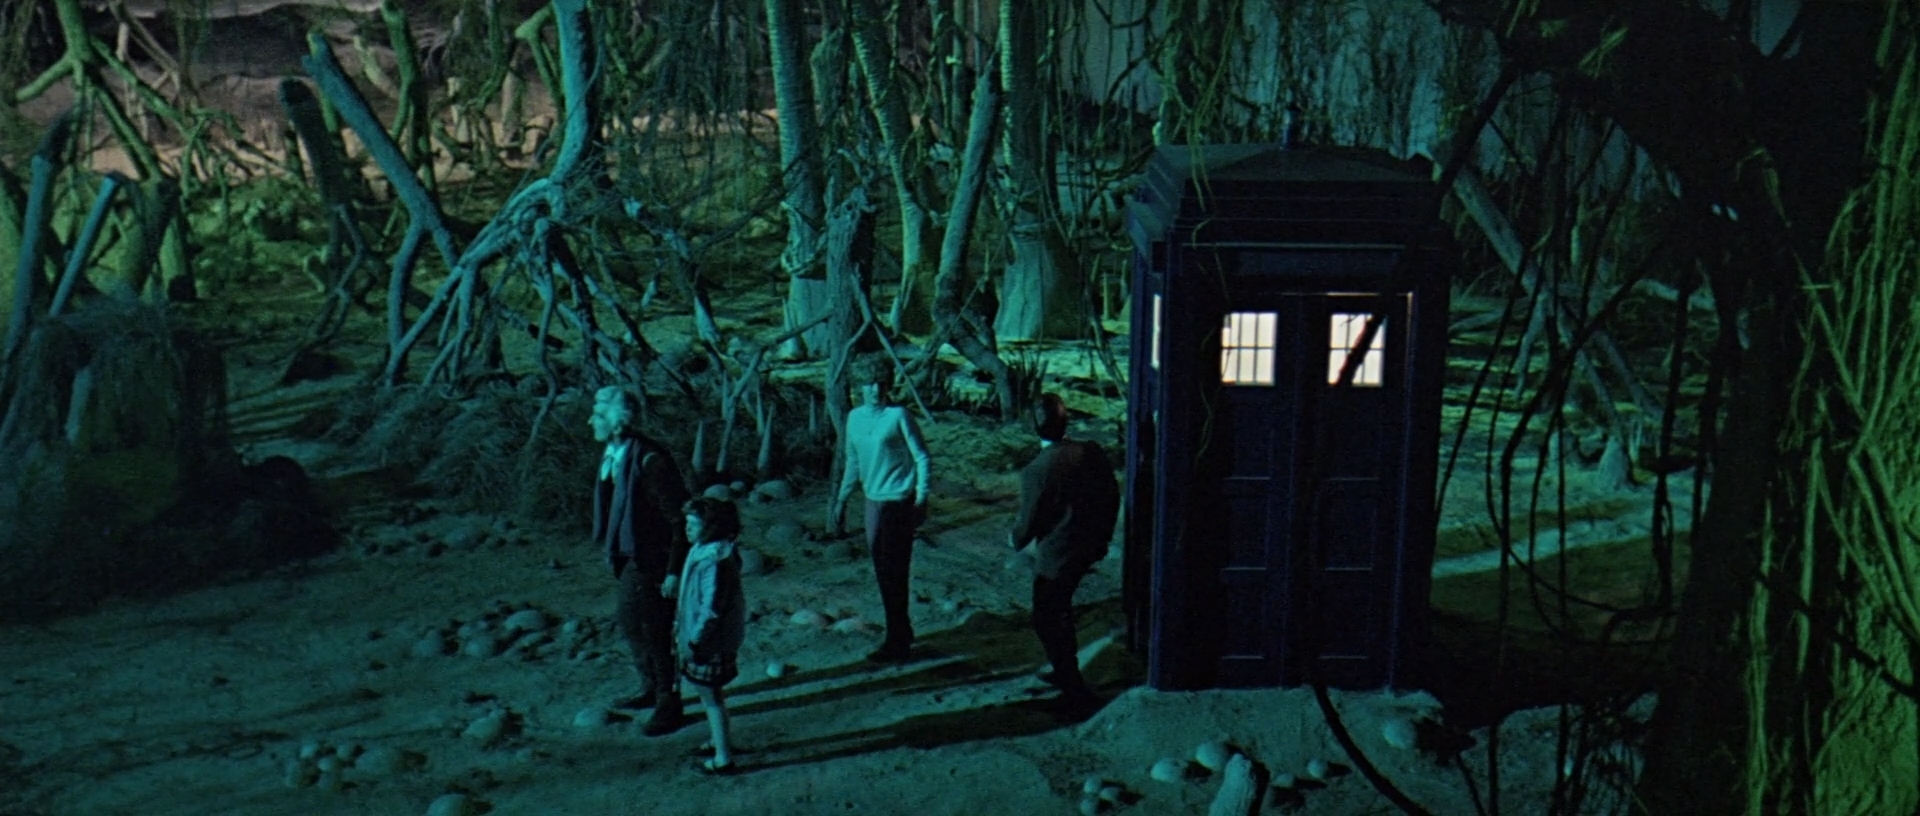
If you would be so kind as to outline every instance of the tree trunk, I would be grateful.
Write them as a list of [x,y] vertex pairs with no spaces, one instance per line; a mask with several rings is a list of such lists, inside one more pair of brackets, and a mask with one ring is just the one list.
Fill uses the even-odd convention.
[[1086,336],[1090,321],[1082,287],[1082,274],[1056,223],[1059,217],[1050,148],[1043,134],[1042,107],[1045,90],[1039,80],[1040,18],[1034,10],[1013,0],[1000,0],[1000,22],[1002,87],[1006,93],[1005,160],[1011,182],[1009,228],[1012,254],[1000,285],[1000,303],[993,330],[1000,341],[1075,338]]
[[931,330],[931,292],[938,261],[939,236],[925,202],[932,188],[924,162],[910,160],[912,130],[904,90],[893,79],[894,56],[884,32],[885,19],[875,0],[853,0],[854,44],[874,117],[878,123],[901,214],[901,291],[893,317],[895,331],[921,333]]
[[[809,74],[809,62],[803,56],[804,29],[797,0],[766,0],[769,40],[779,126],[780,152],[788,227],[787,244],[779,260],[790,281],[782,320],[788,329],[803,325],[823,311],[833,308],[830,287],[824,276],[822,257],[824,249],[824,206],[818,148],[818,126]],[[831,353],[824,326],[792,338],[781,351],[783,358],[815,358]]]

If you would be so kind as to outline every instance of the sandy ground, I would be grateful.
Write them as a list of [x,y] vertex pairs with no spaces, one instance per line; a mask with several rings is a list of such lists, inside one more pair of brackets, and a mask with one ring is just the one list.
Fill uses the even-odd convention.
[[[1201,744],[1218,739],[1299,783],[1264,795],[1261,812],[1395,813],[1333,739],[1310,690],[1166,693],[1145,688],[1138,660],[1119,644],[1118,559],[1103,561],[1078,595],[1083,659],[1109,703],[1084,723],[1055,717],[1034,674],[1042,655],[1025,622],[1027,583],[1001,544],[1013,500],[1012,474],[971,474],[964,482],[943,479],[913,569],[921,658],[902,667],[874,667],[860,658],[877,640],[878,598],[863,554],[809,538],[823,497],[746,501],[746,545],[764,555],[768,570],[747,580],[751,619],[740,679],[729,689],[742,775],[703,778],[688,755],[707,735],[702,720],[658,740],[608,705],[631,691],[637,677],[612,621],[613,584],[597,554],[582,541],[488,516],[441,513],[433,502],[385,499],[377,477],[330,460],[328,449],[265,438],[247,455],[294,454],[334,486],[358,482],[369,497],[342,520],[354,533],[339,553],[155,601],[113,603],[95,613],[0,632],[0,814],[841,814],[1019,814],[1079,812],[1090,776],[1120,789],[1103,813],[1203,814],[1222,782],[1189,761]],[[1387,778],[1435,814],[1476,814],[1487,804],[1484,729],[1457,758],[1387,744],[1387,722],[1446,719],[1431,695],[1335,694],[1334,700],[1359,747]],[[1502,728],[1503,813],[1545,813],[1553,778],[1555,710],[1516,713]],[[1157,782],[1149,770],[1165,757],[1183,761],[1186,778]],[[1331,763],[1324,782],[1307,778],[1314,759]],[[817,611],[827,623],[794,624],[801,610]]]

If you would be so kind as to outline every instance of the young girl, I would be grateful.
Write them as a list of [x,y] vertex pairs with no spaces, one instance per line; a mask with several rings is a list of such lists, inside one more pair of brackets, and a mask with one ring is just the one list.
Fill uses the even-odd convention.
[[738,675],[737,655],[744,638],[745,606],[741,582],[741,561],[734,541],[741,529],[737,508],[731,501],[701,496],[685,503],[686,534],[691,546],[678,583],[678,651],[683,676],[693,685],[704,707],[710,727],[712,756],[699,763],[697,770],[710,775],[725,775],[735,772],[728,737],[728,720],[722,688]]

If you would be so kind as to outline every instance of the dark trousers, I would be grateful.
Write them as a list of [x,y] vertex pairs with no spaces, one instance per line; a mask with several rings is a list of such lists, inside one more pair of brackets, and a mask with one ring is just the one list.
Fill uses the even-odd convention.
[[674,601],[663,597],[660,588],[664,577],[628,566],[621,572],[616,615],[644,684],[654,691],[656,711],[665,710],[671,713],[679,709],[680,701],[673,651]]
[[918,510],[910,499],[883,502],[867,501],[865,505],[865,519],[867,542],[872,558],[885,616],[886,632],[882,648],[893,649],[907,649],[914,639],[909,610],[911,562],[916,529],[922,521]]
[[1090,565],[1082,563],[1070,563],[1061,567],[1055,579],[1036,574],[1033,585],[1031,623],[1053,670],[1056,684],[1065,689],[1084,689],[1084,683],[1079,670],[1077,657],[1078,645],[1072,602],[1075,594]]

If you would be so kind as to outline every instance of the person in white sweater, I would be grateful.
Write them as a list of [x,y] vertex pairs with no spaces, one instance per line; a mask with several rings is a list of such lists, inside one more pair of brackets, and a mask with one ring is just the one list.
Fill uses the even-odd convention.
[[829,509],[829,535],[843,535],[845,508],[855,487],[862,487],[865,497],[865,531],[885,614],[886,633],[880,647],[866,657],[873,662],[902,662],[908,660],[914,636],[909,613],[911,559],[916,530],[925,519],[929,487],[930,457],[914,418],[903,408],[890,403],[893,373],[889,360],[869,357],[857,362],[851,374],[863,403],[849,411],[842,436],[845,460],[840,487]]

